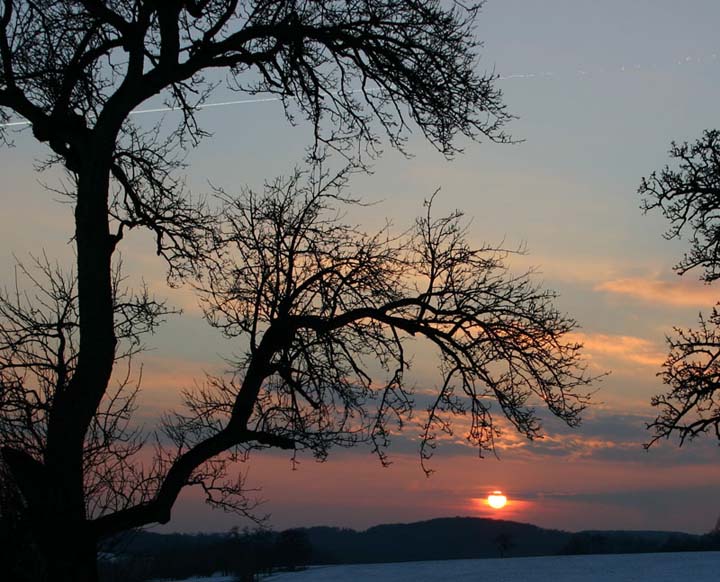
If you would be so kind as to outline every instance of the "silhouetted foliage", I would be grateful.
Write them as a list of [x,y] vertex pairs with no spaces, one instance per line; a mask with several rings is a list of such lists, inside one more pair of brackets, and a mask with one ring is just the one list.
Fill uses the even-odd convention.
[[[708,129],[696,143],[671,144],[670,155],[675,164],[643,179],[639,191],[642,196],[645,211],[660,210],[670,223],[666,238],[678,238],[687,234],[691,249],[675,267],[680,275],[697,268],[702,270],[702,279],[709,284],[720,278],[720,132]],[[659,439],[677,435],[681,444],[703,433],[712,432],[720,441],[720,313],[715,306],[709,316],[700,315],[699,326],[695,329],[675,328],[675,336],[668,337],[669,355],[663,365],[662,378],[669,388],[668,392],[653,397],[652,404],[660,409],[657,418],[648,426],[655,433],[648,447]]]

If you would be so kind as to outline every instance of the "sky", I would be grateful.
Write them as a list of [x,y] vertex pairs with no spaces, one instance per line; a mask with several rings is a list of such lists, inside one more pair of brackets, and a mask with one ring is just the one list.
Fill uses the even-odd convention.
[[[709,532],[720,514],[720,449],[710,438],[686,444],[662,443],[646,452],[641,445],[650,438],[644,426],[654,416],[649,400],[664,389],[657,375],[665,355],[665,337],[676,326],[690,326],[717,301],[717,288],[698,283],[696,273],[680,278],[671,270],[685,249],[683,242],[662,239],[666,225],[659,215],[642,216],[637,190],[641,177],[665,165],[671,140],[692,140],[716,124],[720,96],[720,50],[716,33],[720,4],[709,0],[547,0],[489,0],[479,18],[477,34],[484,43],[479,67],[497,71],[509,110],[518,117],[508,128],[519,144],[462,143],[465,152],[449,162],[415,134],[408,143],[409,159],[388,147],[371,174],[354,178],[350,190],[375,204],[352,214],[369,231],[390,219],[401,229],[422,209],[422,201],[439,187],[438,210],[462,209],[473,219],[470,232],[474,240],[527,246],[529,254],[510,262],[519,271],[535,266],[539,283],[560,293],[556,305],[579,321],[576,338],[584,343],[590,370],[611,374],[593,387],[598,389],[579,429],[570,429],[548,417],[544,439],[531,443],[507,432],[494,455],[481,459],[459,437],[442,444],[432,462],[435,473],[428,479],[419,466],[416,435],[410,429],[396,438],[389,455],[394,464],[384,469],[366,448],[334,451],[324,464],[305,457],[293,471],[287,453],[259,452],[242,469],[263,503],[257,508],[277,528],[323,524],[362,528],[376,524],[458,515],[497,517],[564,529],[662,529]],[[307,126],[289,127],[277,102],[264,102],[207,109],[199,117],[213,135],[190,154],[189,183],[195,191],[207,190],[209,181],[230,190],[247,184],[258,188],[266,178],[288,173],[302,158],[310,137]],[[220,371],[233,348],[204,323],[190,291],[166,289],[162,269],[147,235],[133,235],[122,248],[125,265],[186,312],[170,320],[148,342],[153,349],[144,356],[143,419],[148,422],[179,401],[178,393],[208,372]],[[64,262],[71,261],[72,210],[45,187],[57,185],[57,175],[35,173],[34,163],[42,154],[27,131],[16,136],[15,147],[0,152],[1,189],[4,202],[0,220],[0,283],[11,284],[14,260],[43,252]],[[184,492],[165,531],[222,531],[247,522],[205,507],[197,490]],[[412,374],[417,385],[431,386],[437,377],[435,362],[420,350]],[[511,500],[503,510],[492,512],[482,500],[494,489],[505,491]]]

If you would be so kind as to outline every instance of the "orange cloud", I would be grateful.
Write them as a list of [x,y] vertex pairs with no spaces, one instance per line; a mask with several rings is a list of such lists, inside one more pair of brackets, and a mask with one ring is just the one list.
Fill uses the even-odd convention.
[[707,307],[716,303],[720,297],[717,289],[694,281],[686,280],[669,281],[652,278],[638,278],[625,278],[606,281],[595,286],[594,290],[623,295],[647,302],[677,307]]
[[645,366],[658,367],[665,361],[665,353],[654,342],[634,336],[601,334],[589,334],[577,332],[568,335],[568,339],[583,344],[585,357],[594,360],[602,360],[606,359],[619,360]]
[[618,260],[599,257],[593,257],[593,261],[588,261],[587,257],[562,256],[543,254],[535,254],[531,248],[529,253],[524,255],[516,255],[509,257],[507,262],[516,272],[524,269],[531,270],[539,280],[562,281],[586,284],[593,284],[599,281],[610,280],[633,268],[633,264],[622,262]]

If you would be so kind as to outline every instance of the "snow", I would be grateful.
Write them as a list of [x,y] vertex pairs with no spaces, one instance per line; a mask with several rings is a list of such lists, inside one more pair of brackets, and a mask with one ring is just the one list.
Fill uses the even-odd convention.
[[[476,582],[482,581],[507,582],[674,582],[685,580],[696,582],[717,582],[720,569],[720,552],[696,552],[688,553],[576,556],[435,561],[331,566],[315,566],[303,571],[281,573],[262,578],[263,582]],[[179,582],[235,582],[236,578],[229,576],[216,576],[209,578],[190,578]]]
[[491,580],[495,582],[632,582],[676,582],[680,580],[691,580],[695,582],[715,582],[719,579],[720,565],[720,552],[696,552],[688,553],[576,556],[413,562],[400,563],[330,566],[316,566],[301,572],[277,574],[263,579],[263,582],[444,582],[474,582]]

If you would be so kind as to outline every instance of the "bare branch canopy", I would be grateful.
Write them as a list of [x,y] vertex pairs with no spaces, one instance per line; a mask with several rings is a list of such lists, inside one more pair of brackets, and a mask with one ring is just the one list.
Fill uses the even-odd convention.
[[[720,278],[720,131],[707,129],[695,143],[672,144],[669,155],[675,163],[643,179],[639,189],[645,211],[660,210],[670,223],[666,238],[688,237],[690,249],[675,268],[680,275],[694,269],[701,269],[701,277],[708,285]],[[667,338],[669,353],[660,376],[669,388],[668,392],[653,397],[652,404],[660,409],[657,418],[648,426],[654,433],[650,445],[659,439],[677,436],[681,443],[705,433],[711,433],[720,441],[720,381],[718,362],[720,358],[720,315],[716,305],[709,316],[700,316],[698,329],[674,329],[674,335]]]

